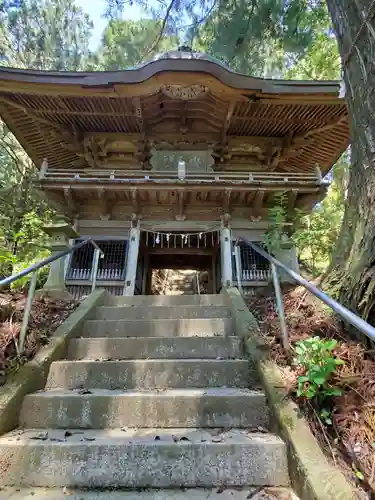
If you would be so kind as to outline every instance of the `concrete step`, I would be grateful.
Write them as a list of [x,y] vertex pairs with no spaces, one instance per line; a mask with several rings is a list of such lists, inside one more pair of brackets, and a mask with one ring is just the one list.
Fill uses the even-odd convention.
[[203,337],[232,335],[233,331],[233,322],[232,318],[192,319],[156,319],[152,321],[148,320],[86,320],[83,325],[82,336],[95,338],[102,337],[183,337],[201,336]]
[[207,430],[183,429],[146,429],[91,431],[71,431],[69,437],[64,430],[37,430],[17,431],[0,437],[0,455],[5,464],[0,469],[0,484],[7,486],[75,487],[79,488],[194,487],[275,485],[274,486],[288,485],[287,461],[285,445],[280,438],[273,435],[234,430],[224,432],[220,429]]
[[93,319],[116,320],[126,319],[127,320],[145,320],[171,319],[212,318],[231,318],[231,312],[227,306],[197,306],[193,305],[169,306],[155,306],[149,305],[147,306],[128,307],[126,306],[103,306],[95,308]]
[[112,296],[107,298],[107,305],[130,306],[183,306],[187,305],[194,306],[225,306],[226,304],[224,294],[213,295],[209,294],[205,295],[195,295],[146,295],[147,296],[140,295],[132,297],[122,296]]
[[250,428],[257,429],[259,425],[265,429],[268,425],[268,412],[264,393],[245,389],[211,388],[213,389],[177,389],[149,392],[93,390],[88,394],[82,394],[83,391],[68,391],[54,390],[27,395],[24,400],[20,417],[20,426],[26,428],[68,428],[91,429],[110,429],[126,427],[153,428],[181,428],[201,427]]
[[245,500],[250,498],[254,500],[299,500],[289,488],[272,488],[268,487],[262,488],[257,487],[231,488],[203,488],[185,489],[181,488],[175,489],[142,489],[141,491],[135,490],[80,490],[68,488],[18,488],[13,487],[3,489],[1,493],[1,500]]
[[46,386],[48,389],[55,388],[77,389],[82,388],[113,389],[154,389],[177,388],[232,387],[249,387],[251,379],[248,360],[206,360],[184,359],[182,360],[143,360],[121,361],[55,361],[51,365]]
[[167,289],[168,288],[170,290],[194,290],[194,286],[192,282],[187,282],[183,281],[185,282],[178,282],[168,283]]
[[111,338],[86,338],[72,339],[69,343],[67,358],[71,360],[88,359],[96,360],[127,359],[181,359],[188,358],[193,359],[242,358],[241,342],[239,337],[229,336],[231,337],[173,337],[169,338],[145,337]]

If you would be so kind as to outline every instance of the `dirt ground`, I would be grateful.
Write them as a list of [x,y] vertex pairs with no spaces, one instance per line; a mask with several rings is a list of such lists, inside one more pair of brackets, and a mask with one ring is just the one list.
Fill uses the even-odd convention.
[[41,346],[48,344],[50,336],[78,305],[76,302],[56,301],[45,299],[34,299],[31,313],[29,323],[25,345],[25,351],[22,356],[17,356],[16,344],[18,340],[27,296],[21,293],[13,293],[0,293],[0,385],[4,384],[9,374],[15,370],[26,361],[32,358]]
[[319,336],[323,338],[334,338],[339,342],[333,353],[345,363],[337,368],[337,374],[331,382],[342,389],[343,395],[331,399],[332,418],[332,425],[327,425],[319,416],[319,409],[307,399],[296,397],[297,378],[301,374],[293,363],[293,355],[288,359],[280,345],[280,329],[272,290],[263,290],[261,294],[247,299],[249,308],[257,318],[264,340],[268,347],[269,356],[279,365],[291,396],[304,411],[312,430],[326,452],[335,464],[339,465],[348,478],[357,485],[360,498],[375,499],[375,362],[372,353],[366,351],[365,343],[361,345],[350,340],[341,323],[307,291],[302,287],[294,287],[284,291],[284,304],[289,335],[292,345],[299,341],[312,336]]

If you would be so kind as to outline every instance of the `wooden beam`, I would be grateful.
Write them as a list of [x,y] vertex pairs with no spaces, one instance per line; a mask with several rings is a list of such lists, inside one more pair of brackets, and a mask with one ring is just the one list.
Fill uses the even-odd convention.
[[31,109],[24,106],[10,99],[3,96],[0,96],[0,102],[2,102],[6,104],[22,111],[29,116],[34,120],[38,122],[48,126],[49,127],[58,128],[56,129],[66,128],[62,125],[57,123],[39,116],[32,111]]
[[[163,248],[157,247],[151,247],[146,250],[149,255],[154,254],[158,255],[170,254],[174,255],[175,254],[181,254],[204,255],[213,255],[213,248],[206,248],[202,247],[198,248],[190,248],[186,245],[183,247],[175,248],[171,246],[168,248],[164,242]],[[172,237],[169,244],[172,245]]]
[[[86,191],[95,190],[103,187],[103,182],[99,180],[94,182],[80,182],[73,179],[71,181],[66,179],[60,180],[54,180],[44,179],[35,184],[44,190],[53,189],[51,190],[62,189],[68,186],[80,191]],[[269,184],[262,185],[261,192],[277,192],[295,189],[302,193],[317,193],[319,188],[315,183],[299,183],[295,182],[285,183],[275,183],[271,180]],[[168,182],[162,183],[137,183],[137,190],[142,192],[157,191],[165,193],[169,193],[176,190],[176,185]],[[105,182],[106,190],[116,192],[123,192],[130,189],[134,183],[130,182],[119,182],[114,181],[113,183]],[[204,184],[197,183],[193,184],[188,184],[183,190],[187,192],[195,192],[212,191],[214,184],[210,183]],[[236,184],[232,189],[237,192],[259,192],[259,186],[251,184],[247,185],[241,184]],[[222,185],[217,185],[214,191],[220,191],[226,187]],[[258,197],[262,196],[259,193]]]
[[[314,135],[331,129],[336,127],[347,120],[348,118],[346,114],[339,116],[339,118],[335,118],[327,122],[326,124],[316,128],[310,130],[300,135],[305,139],[312,135]],[[296,139],[297,137],[293,138]]]
[[[151,131],[147,134],[147,138],[151,141],[157,143],[164,143],[176,141],[199,143],[216,143],[220,141],[222,132],[223,131],[217,132],[208,131],[203,134],[195,132],[190,133],[187,137],[180,132],[157,132]],[[243,136],[227,135],[228,145],[232,148],[239,148],[248,146],[248,145],[265,147],[269,145],[282,146],[283,139],[279,137],[253,136]],[[141,133],[109,132],[86,132],[85,135],[96,136],[107,139],[109,142],[126,141],[133,143],[138,141],[143,138]]]

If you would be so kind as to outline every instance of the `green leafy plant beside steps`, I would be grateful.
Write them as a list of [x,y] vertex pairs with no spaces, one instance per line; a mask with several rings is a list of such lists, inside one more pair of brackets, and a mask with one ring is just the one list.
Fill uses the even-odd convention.
[[296,396],[310,400],[319,412],[321,419],[328,425],[332,424],[329,398],[342,395],[342,391],[339,387],[335,386],[332,382],[337,370],[338,366],[344,364],[344,361],[336,357],[333,351],[338,343],[335,339],[330,339],[326,340],[316,336],[297,342],[294,348],[295,355],[294,362],[301,374],[299,375],[297,380],[298,384],[296,392]]

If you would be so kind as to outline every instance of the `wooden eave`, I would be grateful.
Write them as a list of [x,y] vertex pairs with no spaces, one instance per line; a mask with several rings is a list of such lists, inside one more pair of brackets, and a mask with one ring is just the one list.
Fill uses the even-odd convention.
[[[233,146],[230,160],[236,167],[246,169],[250,162],[249,152],[254,141],[264,139],[264,149],[258,152],[259,164],[248,168],[261,171],[300,172],[312,172],[317,164],[324,175],[349,144],[348,116],[345,101],[338,97],[339,83],[271,80],[255,78],[234,73],[218,64],[203,59],[160,59],[133,70],[96,73],[64,73],[0,68],[0,115],[38,167],[46,157],[50,168],[74,169],[79,161],[86,168],[99,161],[102,168],[111,168],[104,153],[86,146],[102,138],[107,146],[120,138],[133,145],[117,156],[126,158],[125,168],[140,168],[135,153],[140,142],[151,141],[155,144],[169,142],[171,150],[176,143],[185,143],[188,150],[198,139],[220,149],[241,142],[248,143],[250,148]],[[191,100],[182,100],[165,94],[165,86],[179,87],[200,86],[206,91]]]
[[314,204],[325,196],[328,185],[326,184],[292,182],[283,184],[270,183],[238,184],[232,184],[229,188],[227,183],[221,182],[210,184],[195,181],[179,183],[163,181],[157,182],[145,182],[135,183],[128,180],[115,180],[98,181],[87,179],[81,180],[57,180],[41,179],[38,183],[38,187],[44,190],[57,209],[64,212],[68,216],[74,218],[96,213],[105,220],[116,218],[115,213],[135,213],[142,216],[161,212],[168,216],[172,216],[179,220],[184,220],[185,213],[197,210],[196,217],[200,218],[205,213],[210,213],[209,218],[218,218],[224,214],[235,216],[241,214],[247,217],[260,216],[267,217],[269,207],[273,205],[275,197],[280,191],[285,193],[288,201],[288,211],[292,212],[296,208],[310,210]]

